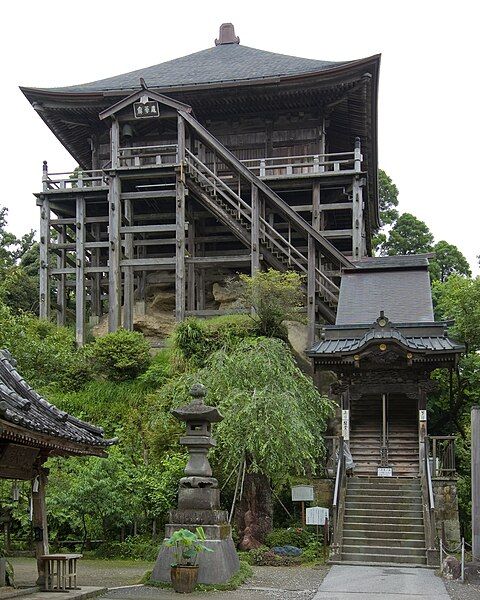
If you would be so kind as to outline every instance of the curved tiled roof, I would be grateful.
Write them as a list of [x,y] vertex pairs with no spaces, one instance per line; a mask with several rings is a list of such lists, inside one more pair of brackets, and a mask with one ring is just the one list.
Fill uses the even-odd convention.
[[405,336],[398,331],[386,330],[371,330],[366,333],[360,338],[347,338],[324,340],[314,345],[308,354],[312,355],[329,354],[349,353],[358,351],[372,341],[377,340],[394,340],[409,350],[415,351],[452,352],[462,352],[464,347],[445,336],[433,336],[429,335]]
[[236,44],[222,44],[192,54],[152,66],[96,81],[67,87],[50,88],[49,91],[72,93],[87,93],[138,89],[141,76],[145,81],[146,85],[151,88],[167,88],[205,84],[235,82],[319,72],[356,62],[356,61],[335,62],[303,58],[275,53]]
[[[64,441],[76,445],[87,446],[98,451],[114,444],[117,440],[104,438],[102,428],[92,425],[62,411],[47,401],[28,385],[15,368],[16,364],[7,350],[0,350],[0,420],[30,431],[50,437],[56,438],[60,447]],[[80,453],[90,453],[83,448]]]

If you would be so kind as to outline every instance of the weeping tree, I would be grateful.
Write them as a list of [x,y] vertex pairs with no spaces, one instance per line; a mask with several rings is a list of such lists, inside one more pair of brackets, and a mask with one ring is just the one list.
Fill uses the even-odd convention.
[[217,440],[216,459],[223,464],[225,472],[239,472],[235,521],[240,537],[240,548],[247,549],[258,547],[272,527],[272,490],[288,483],[291,477],[313,473],[325,454],[322,433],[326,427],[326,419],[333,413],[333,407],[328,398],[321,396],[310,378],[304,375],[296,365],[289,347],[280,339],[260,337],[241,340],[233,349],[217,351],[210,356],[204,368],[167,385],[162,392],[171,395],[173,404],[188,402],[188,387],[195,380],[207,385],[208,392],[207,403],[217,405],[225,418],[216,428],[215,435]]

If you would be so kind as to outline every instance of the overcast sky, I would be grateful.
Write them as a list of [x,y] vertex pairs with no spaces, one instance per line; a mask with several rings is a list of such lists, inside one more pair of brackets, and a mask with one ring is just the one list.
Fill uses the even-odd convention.
[[19,85],[50,87],[83,83],[162,62],[213,46],[221,22],[233,22],[242,44],[280,53],[333,61],[355,59],[381,53],[379,113],[379,164],[392,178],[400,190],[400,211],[411,212],[427,223],[437,240],[444,239],[457,245],[478,273],[476,255],[480,254],[480,134],[479,117],[480,11],[478,2],[462,0],[454,2],[423,0],[327,0],[294,2],[238,0],[234,1],[84,0],[78,2],[51,0],[2,2],[1,69],[1,135],[0,166],[2,177],[0,204],[9,207],[9,227],[18,235],[38,226],[38,212],[32,193],[41,189],[42,160],[47,160],[51,171],[67,171],[77,166],[18,90]]

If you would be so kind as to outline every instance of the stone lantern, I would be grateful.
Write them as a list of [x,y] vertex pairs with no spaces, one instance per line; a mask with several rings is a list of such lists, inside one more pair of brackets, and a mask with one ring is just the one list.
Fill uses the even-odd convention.
[[[233,543],[227,511],[220,509],[220,493],[217,480],[213,477],[207,454],[210,448],[214,447],[216,443],[211,434],[211,423],[220,422],[223,418],[217,408],[205,404],[206,388],[200,384],[195,384],[190,391],[192,399],[188,405],[172,410],[172,414],[178,419],[186,423],[186,434],[180,438],[180,443],[188,448],[189,459],[185,469],[185,476],[180,479],[178,497],[178,508],[169,512],[169,521],[165,529],[165,538],[170,537],[174,531],[184,528],[194,531],[197,526],[203,527],[207,540],[203,543],[214,551],[199,555],[198,583],[225,583],[239,568],[239,560]],[[162,546],[152,574],[152,581],[170,582],[170,567],[173,559],[172,549]]]

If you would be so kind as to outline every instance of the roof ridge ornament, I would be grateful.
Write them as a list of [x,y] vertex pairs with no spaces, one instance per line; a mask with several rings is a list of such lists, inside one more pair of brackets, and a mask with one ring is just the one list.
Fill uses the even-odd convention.
[[235,35],[234,25],[231,23],[224,23],[220,25],[219,34],[219,38],[215,40],[215,46],[221,45],[236,44],[240,44],[240,38]]

